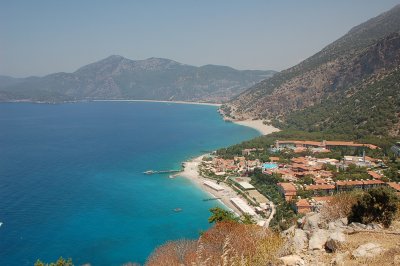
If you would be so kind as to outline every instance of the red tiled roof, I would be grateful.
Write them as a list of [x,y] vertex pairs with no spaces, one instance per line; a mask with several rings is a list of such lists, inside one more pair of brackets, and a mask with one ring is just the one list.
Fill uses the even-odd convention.
[[399,192],[400,192],[400,184],[398,183],[392,182],[387,183],[389,186]]
[[317,202],[330,202],[328,201],[332,200],[333,197],[329,196],[324,196],[326,197],[312,197],[312,199],[313,199]]
[[296,206],[299,207],[311,207],[310,202],[309,204],[308,200],[304,199],[300,199],[296,202]]
[[373,171],[368,171],[368,174],[375,179],[381,179],[382,177],[383,176]]
[[350,186],[363,185],[363,182],[358,180],[354,180],[356,181],[337,181],[336,184],[338,186]]
[[292,140],[278,140],[277,143],[280,144],[294,144],[307,145],[320,146],[323,144],[320,142],[312,141],[308,141]]
[[297,157],[293,158],[292,157],[291,161],[296,163],[300,163],[304,164],[308,162],[308,160],[304,157],[299,157],[295,158]]
[[306,187],[306,190],[328,190],[335,189],[335,186],[334,185],[324,184],[319,184],[317,185],[310,185]]
[[278,157],[269,157],[269,159],[272,163],[274,161],[278,161],[281,159]]
[[363,184],[366,185],[380,184],[384,184],[384,182],[380,180],[367,180],[363,181]]
[[[364,146],[369,148],[371,149],[375,149],[379,148],[378,146],[370,144],[361,144],[352,142],[342,141],[325,141],[325,145],[330,146],[345,146],[360,147]],[[276,140],[277,144],[297,144],[302,145],[319,146],[323,148],[324,144],[323,142],[311,141],[291,140]]]
[[291,183],[281,183],[283,182],[276,184],[279,186],[284,190],[285,194],[289,193],[293,193],[293,191],[295,196],[297,190],[295,186]]

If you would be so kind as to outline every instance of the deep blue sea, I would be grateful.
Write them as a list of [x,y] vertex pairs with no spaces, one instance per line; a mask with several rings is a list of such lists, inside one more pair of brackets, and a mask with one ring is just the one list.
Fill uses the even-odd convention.
[[[208,106],[159,103],[108,102],[92,102],[51,105],[47,104],[13,103],[0,104],[0,223],[0,266],[33,265],[36,260],[53,261],[60,256],[71,257],[76,265],[87,263],[94,265],[120,265],[127,262],[143,262],[155,247],[169,240],[198,237],[199,232],[208,228],[209,209],[219,202],[202,200],[208,196],[185,178],[169,179],[168,174],[145,175],[141,172],[151,169],[157,170],[178,169],[183,161],[202,153],[258,136],[258,131],[223,121],[216,111],[216,107]],[[182,212],[174,212],[173,208],[182,208]]]

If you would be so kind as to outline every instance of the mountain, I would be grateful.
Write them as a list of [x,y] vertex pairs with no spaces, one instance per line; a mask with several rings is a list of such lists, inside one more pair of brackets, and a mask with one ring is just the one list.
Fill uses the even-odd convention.
[[[399,108],[400,104],[398,95],[400,56],[400,4],[392,9],[353,28],[348,33],[319,52],[295,66],[276,74],[271,78],[263,81],[250,88],[236,97],[224,107],[225,113],[237,119],[246,118],[260,118],[273,120],[275,125],[306,130],[336,130],[341,131],[345,128],[338,128],[339,124],[346,127],[347,132],[355,130],[360,134],[389,134],[399,136],[400,112]],[[393,118],[384,119],[386,124],[379,123],[382,127],[379,131],[377,125],[372,126],[367,117],[373,117],[383,118],[389,109]]]
[[136,99],[220,102],[227,100],[260,81],[273,75],[275,71],[266,71],[248,70],[240,71],[226,66],[208,65],[198,67],[182,64],[168,59],[156,58],[151,58],[144,60],[130,60],[121,56],[113,55],[102,60],[82,67],[73,73],[56,73],[41,77],[33,77],[17,79],[0,75],[0,101],[41,101],[52,102],[97,99]]

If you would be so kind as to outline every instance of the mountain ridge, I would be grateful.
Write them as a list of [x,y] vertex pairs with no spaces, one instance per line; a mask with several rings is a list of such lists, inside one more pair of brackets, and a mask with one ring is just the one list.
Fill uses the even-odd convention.
[[59,72],[40,77],[16,78],[0,76],[0,101],[36,101],[55,102],[85,100],[108,99],[171,100],[214,102],[220,102],[225,101],[261,80],[272,76],[276,71],[246,70],[237,70],[227,66],[211,65],[206,65],[199,67],[183,64],[173,60],[154,57],[142,60],[133,60],[117,55],[113,55],[81,67],[71,73]]
[[[395,69],[400,65],[400,4],[392,9],[353,28],[345,35],[327,46],[317,53],[298,64],[276,74],[270,79],[264,80],[235,97],[222,108],[226,115],[236,119],[246,119],[251,118],[273,120],[274,124],[282,128],[296,126],[297,129],[310,130],[316,129],[302,119],[298,114],[311,114],[305,111],[320,105],[337,98],[336,105],[340,107],[340,102],[349,90],[355,87],[361,88],[365,85],[372,84]],[[332,112],[340,111],[331,102]],[[381,105],[385,104],[379,98],[372,98]],[[323,124],[323,121],[318,121],[314,119],[315,123]],[[394,105],[400,105],[398,102],[393,102]],[[354,113],[354,115],[362,116],[362,114]],[[377,130],[369,133],[376,134]],[[374,81],[369,79],[374,76]],[[397,129],[390,132],[398,132]],[[394,111],[396,106],[392,106]]]

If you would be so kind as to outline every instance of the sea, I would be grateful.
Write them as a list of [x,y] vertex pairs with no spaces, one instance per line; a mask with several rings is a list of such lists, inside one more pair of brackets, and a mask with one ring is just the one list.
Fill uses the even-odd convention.
[[222,207],[218,201],[204,201],[209,195],[184,177],[169,178],[169,174],[142,174],[148,170],[179,170],[183,161],[210,151],[259,136],[256,130],[223,121],[215,106],[141,102],[84,102],[58,104],[0,103],[0,223],[0,266],[33,265],[37,259],[47,262],[56,261],[59,257],[72,258],[75,265],[121,265],[128,262],[144,263],[146,259],[156,247],[170,240],[197,238],[201,232],[211,227],[207,220],[210,215],[209,209],[217,205]]

